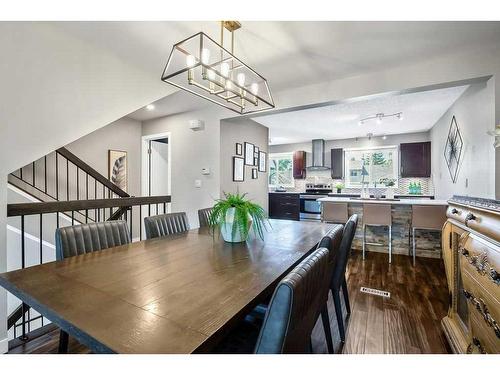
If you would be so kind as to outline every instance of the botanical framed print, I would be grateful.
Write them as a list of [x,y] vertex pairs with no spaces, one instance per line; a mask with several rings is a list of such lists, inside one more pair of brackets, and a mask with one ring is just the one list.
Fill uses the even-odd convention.
[[258,171],[261,172],[266,172],[267,168],[267,164],[266,166],[267,160],[267,154],[264,152],[260,151],[259,153],[258,164]]
[[257,167],[259,162],[258,160],[258,156],[254,156],[254,161],[253,166],[256,166]]
[[244,164],[244,158],[235,156],[233,158],[233,181],[236,182],[243,182],[244,180],[244,169],[245,171]]
[[127,190],[128,179],[127,168],[127,152],[119,150],[108,150],[108,172],[109,180],[116,185],[122,190],[126,192]]
[[243,147],[241,143],[236,143],[236,155],[241,156],[242,156],[243,152]]
[[459,167],[463,145],[463,141],[456,121],[455,116],[453,116],[451,122],[447,139],[445,146],[444,153],[445,160],[447,164],[452,182],[455,183],[457,179]]
[[245,154],[244,156],[245,160],[245,165],[253,166],[254,164],[254,145],[250,143],[246,142],[244,142],[244,146]]
[[258,177],[258,172],[256,168],[253,168],[252,171],[252,179],[257,179]]
[[258,153],[260,151],[259,148],[260,147],[255,146],[254,148],[254,152]]

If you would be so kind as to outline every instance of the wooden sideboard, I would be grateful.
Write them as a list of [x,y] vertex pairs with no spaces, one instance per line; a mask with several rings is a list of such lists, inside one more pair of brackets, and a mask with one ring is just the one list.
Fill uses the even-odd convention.
[[447,213],[448,218],[443,228],[442,239],[443,256],[450,295],[450,305],[448,315],[441,320],[443,328],[451,348],[456,353],[500,353],[500,201],[458,196],[454,196],[449,202]]

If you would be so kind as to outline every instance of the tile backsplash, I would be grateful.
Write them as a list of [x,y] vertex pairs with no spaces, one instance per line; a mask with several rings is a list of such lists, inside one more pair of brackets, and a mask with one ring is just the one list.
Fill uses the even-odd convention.
[[[292,188],[287,188],[288,191],[304,192],[306,183],[331,183],[333,192],[336,192],[335,184],[340,182],[344,184],[344,180],[333,180],[329,170],[325,171],[308,171],[306,179],[302,180],[295,180],[295,186]],[[396,195],[400,195],[409,194],[409,187],[410,183],[420,183],[423,196],[424,195],[434,195],[434,187],[431,178],[399,178],[398,183],[398,187],[394,189]],[[361,194],[361,189],[357,188],[344,188],[341,193],[350,194]],[[383,194],[387,188],[370,188],[370,192],[373,194],[377,189]]]

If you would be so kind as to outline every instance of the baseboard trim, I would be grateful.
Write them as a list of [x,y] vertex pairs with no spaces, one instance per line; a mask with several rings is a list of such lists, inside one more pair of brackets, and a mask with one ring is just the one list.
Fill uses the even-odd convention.
[[3,338],[5,339],[0,340],[0,354],[4,354],[8,352],[8,343],[9,339],[7,338]]

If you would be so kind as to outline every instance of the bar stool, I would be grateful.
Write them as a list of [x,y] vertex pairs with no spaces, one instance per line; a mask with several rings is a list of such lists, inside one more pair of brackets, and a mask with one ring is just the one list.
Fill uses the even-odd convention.
[[415,232],[417,229],[422,230],[437,231],[441,232],[443,226],[447,219],[446,214],[447,206],[421,205],[413,205],[412,208],[411,224],[412,246],[413,265],[415,266],[416,256],[416,243]]
[[389,253],[389,264],[392,260],[392,223],[391,204],[376,204],[363,204],[363,242],[362,246],[363,252],[363,261],[365,258],[365,249],[366,245],[383,246],[383,244],[375,243],[366,243],[366,226],[388,226],[389,230],[389,239],[388,243]]
[[343,224],[347,222],[349,218],[348,213],[348,204],[346,203],[326,202],[322,202],[321,208],[322,214],[321,218],[323,222]]

